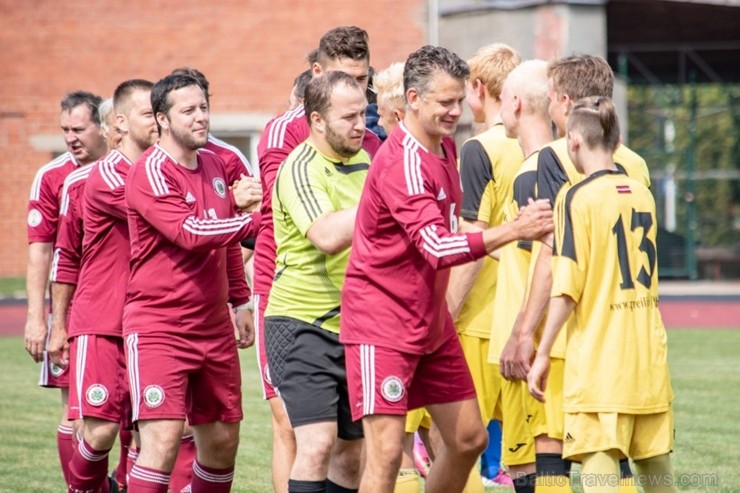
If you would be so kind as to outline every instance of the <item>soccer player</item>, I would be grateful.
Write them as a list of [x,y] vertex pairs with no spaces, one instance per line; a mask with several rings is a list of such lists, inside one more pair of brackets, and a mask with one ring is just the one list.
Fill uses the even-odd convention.
[[44,166],[38,171],[32,185],[28,207],[28,239],[29,245],[26,284],[28,300],[28,311],[24,337],[24,347],[36,362],[42,362],[40,385],[45,387],[60,388],[62,399],[62,415],[57,434],[57,444],[60,461],[66,482],[68,464],[73,451],[72,441],[73,423],[67,419],[68,386],[68,371],[52,363],[45,350],[49,333],[44,305],[45,292],[52,262],[53,248],[56,241],[62,189],[65,178],[75,169],[93,162],[106,153],[106,144],[101,132],[98,108],[101,98],[88,92],[77,91],[67,95],[61,102],[61,127],[68,151]]
[[357,489],[359,479],[362,426],[352,421],[348,400],[343,346],[339,343],[340,297],[358,203],[371,158],[362,148],[367,103],[364,92],[351,75],[338,71],[334,71],[313,79],[306,88],[304,105],[310,128],[310,138],[293,150],[279,170],[273,191],[273,213],[277,251],[276,274],[265,313],[265,340],[272,380],[284,404],[296,437],[296,456],[290,474],[288,492],[336,491],[336,484],[344,491]]
[[[151,82],[135,79],[120,83],[114,94],[114,113],[122,138],[119,149],[115,149],[89,169],[85,180],[78,179],[67,189],[82,196],[65,198],[64,206],[84,209],[84,221],[80,221],[84,235],[80,261],[75,262],[73,245],[64,239],[68,218],[64,221],[58,253],[57,270],[76,263],[82,267],[76,280],[57,274],[53,287],[56,313],[49,351],[54,361],[65,366],[72,360],[70,413],[74,418],[83,420],[81,439],[70,464],[69,491],[96,491],[105,481],[109,453],[121,423],[124,428],[131,428],[131,407],[124,355],[121,321],[129,274],[130,247],[124,195],[126,177],[131,166],[159,137],[150,102]],[[67,329],[66,316],[74,292],[74,305]],[[67,183],[79,172],[75,172],[68,177]]]
[[353,419],[363,419],[367,460],[359,491],[392,492],[401,459],[406,410],[426,406],[439,429],[443,443],[425,482],[427,491],[461,492],[470,471],[488,441],[478,408],[473,383],[445,301],[450,266],[474,260],[512,240],[538,237],[552,229],[549,203],[531,203],[515,221],[480,232],[457,233],[462,191],[456,163],[457,155],[452,137],[462,111],[468,67],[457,55],[443,48],[426,46],[409,55],[404,71],[404,85],[407,104],[407,114],[374,158],[358,208],[353,246],[342,296],[343,317],[340,338],[346,347],[347,373]]
[[[567,119],[573,104],[580,98],[590,96],[612,97],[614,73],[603,58],[590,55],[575,55],[551,61],[548,66],[548,87],[549,113],[561,138],[544,148],[538,157],[536,183],[537,197],[549,199],[553,204],[556,196],[563,187],[575,185],[586,176],[577,171],[567,153],[565,137]],[[508,378],[526,379],[538,330],[541,326],[549,297],[551,284],[551,250],[540,242],[534,242],[532,251],[533,265],[528,282],[528,294],[519,316],[519,324],[514,330],[501,359],[501,371]],[[545,410],[547,424],[548,450],[538,458],[540,471],[553,476],[566,476],[561,456],[563,432],[562,392],[563,370],[565,351],[565,332],[553,345],[551,374]],[[613,159],[628,175],[649,187],[650,183],[649,174],[645,161],[624,145],[618,145]],[[625,480],[622,485],[623,493],[637,492],[627,460],[623,460],[621,466]]]
[[117,126],[115,113],[113,104],[113,98],[109,98],[102,102],[99,107],[99,112],[101,120],[101,129],[109,151],[117,148],[121,145],[122,136],[120,131]]
[[[193,467],[192,492],[219,492],[231,490],[241,414],[241,380],[237,350],[253,344],[251,318],[246,308],[250,294],[243,271],[238,242],[256,231],[260,214],[234,216],[234,204],[227,189],[225,163],[210,151],[201,150],[208,140],[209,116],[205,92],[196,79],[187,75],[169,75],[154,85],[151,96],[152,108],[160,134],[159,143],[147,150],[129,170],[125,193],[131,248],[131,271],[123,317],[123,329],[134,421],[138,423],[142,448],[129,476],[129,492],[166,492],[186,417],[192,427],[198,451]],[[233,304],[239,337],[235,344],[227,302]],[[262,191],[254,184],[252,207],[258,203]]]
[[[509,221],[516,217],[520,209],[535,197],[535,179],[538,154],[541,148],[552,140],[552,133],[548,115],[546,62],[538,60],[529,60],[522,63],[510,72],[501,89],[501,119],[507,136],[517,139],[521,154],[526,157],[518,167],[510,194],[504,198],[502,213],[505,220]],[[544,410],[529,394],[525,385],[520,381],[501,381],[501,403],[503,422],[503,460],[514,480],[515,490],[519,493],[533,492],[536,468],[535,459],[535,436],[543,433],[544,421]],[[488,360],[500,371],[499,360],[516,320],[516,310],[511,309],[521,305],[524,298],[529,267],[531,242],[519,242],[506,245],[500,251]]]
[[672,390],[667,361],[667,337],[658,308],[658,279],[656,253],[657,221],[653,196],[644,184],[628,177],[613,158],[620,141],[618,120],[613,104],[605,97],[587,97],[572,105],[567,124],[567,152],[578,172],[587,176],[581,182],[561,191],[556,202],[551,299],[545,328],[528,379],[529,389],[537,399],[544,400],[552,349],[557,335],[573,312],[574,323],[567,326],[564,401],[564,457],[582,461],[581,475],[584,492],[619,492],[620,460],[631,456],[640,475],[644,475],[643,489],[647,492],[675,492],[669,454],[673,447]]
[[[522,152],[516,139],[508,138],[500,117],[501,88],[506,77],[522,60],[510,46],[495,44],[480,49],[468,63],[471,73],[466,85],[467,102],[476,123],[484,125],[486,130],[464,143],[460,152],[459,166],[463,189],[461,211],[462,221],[483,229],[501,224],[504,219],[503,210],[507,201],[511,200],[514,177],[523,159]],[[451,272],[447,300],[474,383],[484,427],[494,418],[501,419],[500,406],[501,378],[497,368],[487,361],[495,292],[498,261],[487,256],[477,261],[455,267]],[[475,467],[471,472],[465,492],[484,491],[479,472]]]
[[[274,227],[272,217],[272,191],[278,168],[292,150],[309,137],[309,128],[303,105],[299,106],[276,117],[266,125],[258,145],[259,167],[263,193],[261,209],[262,219],[254,259],[254,286],[255,330],[257,341],[258,357],[264,397],[269,402],[272,416],[273,440],[272,468],[273,488],[278,492],[285,492],[295,453],[295,439],[285,412],[272,387],[269,368],[264,348],[263,325],[264,312],[275,272],[276,249],[274,239]],[[352,75],[365,91],[367,87],[370,57],[367,32],[357,26],[342,26],[330,30],[321,37],[318,49],[311,52],[309,59],[313,76],[332,71],[341,71]],[[381,144],[377,136],[366,130],[363,139],[363,147],[372,157]]]
[[373,84],[377,100],[377,107],[379,118],[378,124],[385,130],[386,135],[390,135],[396,125],[402,121],[405,114],[405,100],[403,88],[403,74],[404,64],[400,62],[395,62],[385,69],[377,73],[374,77]]

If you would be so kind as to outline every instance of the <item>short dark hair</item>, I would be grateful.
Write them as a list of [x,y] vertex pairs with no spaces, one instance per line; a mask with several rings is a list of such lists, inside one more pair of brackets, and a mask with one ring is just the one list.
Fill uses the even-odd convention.
[[609,98],[602,96],[590,96],[579,99],[574,105],[569,116],[567,126],[568,131],[576,129],[581,133],[588,148],[595,148],[599,147],[609,152],[613,152],[619,145],[620,132],[618,119],[614,105]]
[[197,69],[188,67],[180,67],[173,70],[170,75],[188,75],[196,79],[204,91],[206,99],[206,101],[210,104],[209,82],[206,77],[202,72]]
[[557,93],[568,95],[574,102],[589,96],[599,96],[611,98],[613,94],[614,76],[612,69],[604,58],[586,54],[574,54],[570,56],[552,60],[548,65],[547,76],[552,79]]
[[61,111],[70,111],[80,105],[86,105],[90,111],[91,119],[96,125],[100,126],[101,120],[98,108],[103,101],[101,97],[86,91],[79,90],[67,94],[60,102]]
[[341,26],[333,29],[324,34],[320,40],[316,58],[318,63],[324,66],[329,60],[338,60],[344,58],[355,60],[369,60],[370,58],[368,43],[369,36],[365,30],[355,26]]
[[305,95],[306,88],[309,83],[312,79],[313,75],[310,69],[303,72],[295,78],[294,83],[294,93],[297,98],[304,99]]
[[341,84],[356,88],[361,92],[362,89],[352,75],[339,71],[331,71],[324,74],[313,78],[306,87],[304,100],[305,114],[310,127],[311,123],[311,113],[316,112],[323,117],[325,116],[331,104],[331,96],[335,87]]
[[427,92],[429,84],[437,71],[443,71],[454,78],[463,81],[469,76],[470,71],[466,62],[453,52],[445,48],[426,45],[415,52],[410,54],[405,64],[403,77],[404,81],[404,93],[413,87],[421,94]]
[[[205,91],[197,79],[191,75],[181,74],[171,74],[156,82],[152,88],[151,97],[152,110],[155,116],[155,121],[157,113],[162,113],[166,115],[171,108],[173,103],[168,96],[170,92],[186,87],[192,86],[196,86]],[[157,127],[161,135],[161,128],[157,120]]]
[[138,90],[151,91],[153,86],[153,82],[143,79],[132,79],[123,82],[116,87],[113,97],[113,106],[116,113],[123,112],[123,105],[126,104],[133,93]]

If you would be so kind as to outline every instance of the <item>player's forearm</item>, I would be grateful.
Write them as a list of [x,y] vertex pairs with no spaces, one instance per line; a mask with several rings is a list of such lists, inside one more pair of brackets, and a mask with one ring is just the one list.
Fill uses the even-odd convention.
[[44,316],[44,306],[46,289],[52,257],[52,243],[31,243],[29,246],[29,254],[27,268],[26,285],[28,309],[28,316],[43,320]]
[[452,269],[446,297],[448,308],[453,318],[457,317],[469,293],[477,278],[484,261],[481,259],[470,263],[457,266]]
[[512,241],[519,239],[519,235],[518,228],[515,222],[508,222],[483,231],[483,243],[487,254],[499,249]]
[[76,285],[57,282],[53,282],[51,286],[52,296],[53,327],[56,328],[60,327],[66,329],[66,321],[72,299],[76,290]]
[[350,247],[352,240],[357,211],[357,207],[354,207],[346,209],[328,213],[322,216],[311,226],[307,232],[307,237],[312,244],[323,253],[330,255],[336,254]]
[[575,301],[571,298],[567,296],[558,296],[550,299],[548,315],[542,337],[537,351],[537,355],[549,356],[553,345],[560,331],[575,307]]
[[173,224],[158,218],[152,224],[158,231],[179,247],[185,250],[210,250],[224,247],[238,243],[246,238],[256,236],[261,220],[261,216],[258,212],[228,219],[198,219],[192,215],[186,218],[179,227],[175,225],[173,231]]
[[531,283],[528,288],[528,294],[525,299],[525,304],[521,319],[520,330],[520,336],[525,337],[533,337],[537,328],[540,324],[546,310],[550,297],[552,285],[551,250],[547,245],[543,245],[537,258]]

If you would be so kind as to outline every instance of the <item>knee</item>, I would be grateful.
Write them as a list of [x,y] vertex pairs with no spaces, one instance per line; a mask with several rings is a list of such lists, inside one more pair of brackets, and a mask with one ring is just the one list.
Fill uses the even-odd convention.
[[335,440],[333,435],[321,433],[317,433],[308,439],[296,441],[296,460],[309,467],[313,470],[325,470],[328,466]]
[[85,440],[93,449],[102,451],[109,449],[113,446],[119,431],[119,423],[100,420],[95,420],[89,421],[86,419],[83,428],[83,436]]
[[368,448],[367,467],[372,468],[373,466],[383,468],[390,468],[390,470],[397,471],[401,465],[403,454],[403,442],[392,440],[385,440],[375,444],[372,449]]
[[362,440],[345,442],[342,446],[336,447],[331,459],[330,469],[333,471],[341,471],[341,475],[353,482],[359,481],[361,469],[361,462]]
[[239,443],[239,426],[227,426],[220,428],[214,429],[206,441],[199,441],[198,446],[203,448],[203,455],[208,457],[208,460],[222,467],[226,467],[233,463],[236,456]]
[[488,436],[485,428],[481,426],[472,426],[468,429],[464,430],[460,433],[456,434],[454,442],[448,446],[454,452],[459,455],[473,457],[477,457],[484,452],[488,444]]

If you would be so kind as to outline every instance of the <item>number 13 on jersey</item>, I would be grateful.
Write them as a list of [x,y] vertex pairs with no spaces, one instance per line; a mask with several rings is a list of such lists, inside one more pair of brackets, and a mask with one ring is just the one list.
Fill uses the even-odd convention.
[[630,266],[630,257],[632,253],[628,247],[627,234],[639,235],[639,251],[646,256],[646,263],[641,262],[636,280],[647,288],[651,288],[656,262],[656,245],[648,236],[653,224],[653,215],[649,212],[638,212],[633,208],[629,220],[630,226],[628,232],[625,228],[625,222],[621,213],[611,232],[616,236],[619,263],[622,280],[620,289],[635,289],[634,281]]

